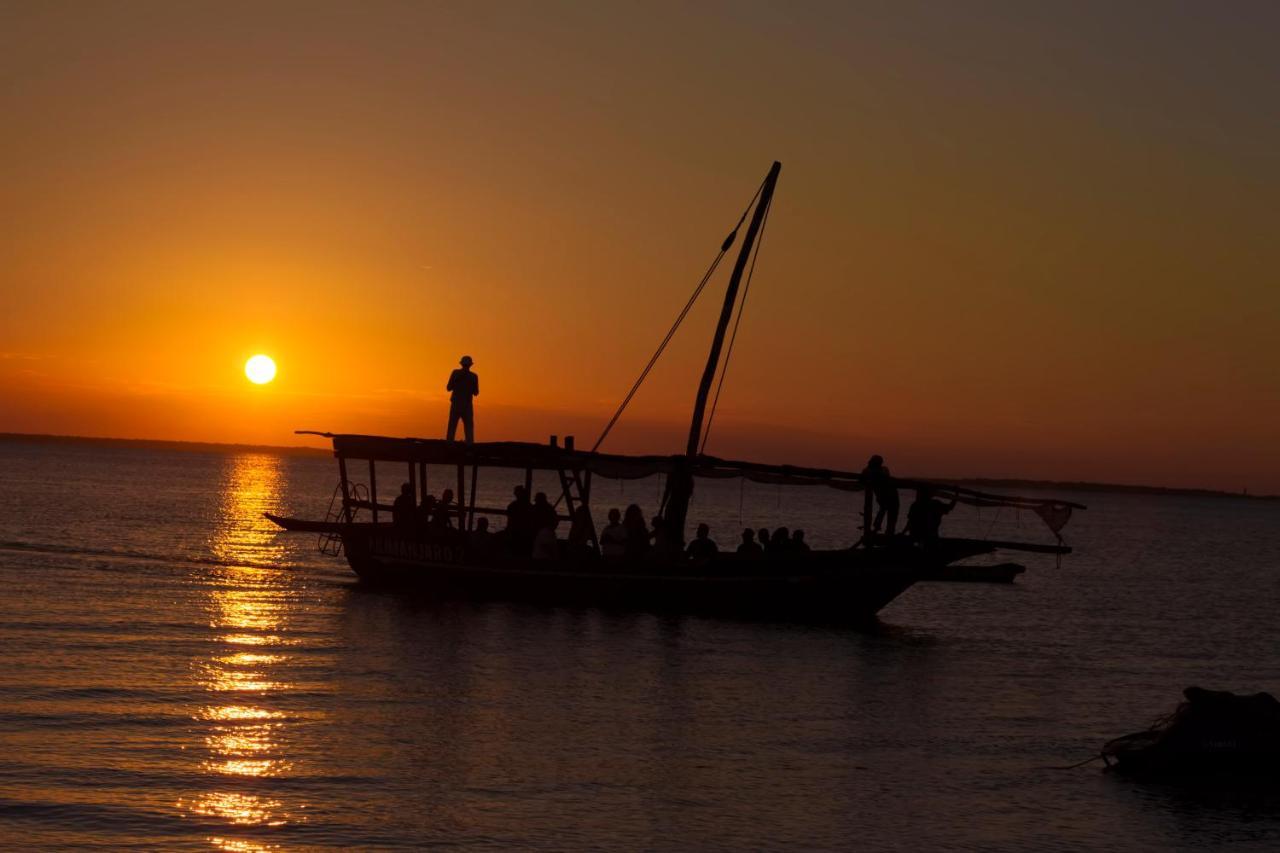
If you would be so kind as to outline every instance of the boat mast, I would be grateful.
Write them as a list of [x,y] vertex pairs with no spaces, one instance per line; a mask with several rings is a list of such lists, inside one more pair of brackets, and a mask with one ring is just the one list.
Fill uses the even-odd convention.
[[691,470],[693,461],[698,457],[708,396],[718,369],[725,337],[735,306],[742,277],[773,195],[781,166],[781,162],[775,161],[763,182],[757,202],[730,278],[708,358],[696,395],[686,451],[690,471],[672,474],[668,484],[668,492],[664,516],[668,531],[674,532],[677,541],[684,543],[683,532],[693,485]]

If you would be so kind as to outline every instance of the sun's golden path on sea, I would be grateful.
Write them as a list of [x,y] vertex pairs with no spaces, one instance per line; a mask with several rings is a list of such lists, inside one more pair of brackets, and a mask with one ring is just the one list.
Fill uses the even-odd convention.
[[227,832],[207,839],[214,848],[225,850],[263,850],[276,848],[252,839],[235,837],[237,828],[281,826],[304,819],[280,799],[267,794],[220,785],[217,780],[269,779],[288,775],[295,765],[288,757],[290,715],[273,707],[273,699],[296,687],[283,673],[290,659],[288,630],[296,593],[279,566],[285,554],[272,525],[262,517],[263,511],[278,508],[283,476],[279,457],[247,454],[230,460],[224,476],[220,512],[209,550],[221,563],[207,580],[209,625],[214,632],[215,648],[208,657],[193,664],[193,677],[210,702],[192,716],[204,731],[200,769],[214,784],[200,796],[178,804],[183,813],[225,821]]

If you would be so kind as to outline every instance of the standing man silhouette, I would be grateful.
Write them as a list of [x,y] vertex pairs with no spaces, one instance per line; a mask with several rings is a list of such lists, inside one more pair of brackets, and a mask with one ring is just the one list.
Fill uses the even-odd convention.
[[473,398],[479,394],[478,376],[470,370],[474,360],[468,355],[464,355],[460,360],[461,367],[452,371],[446,388],[451,394],[451,401],[447,434],[447,440],[454,441],[459,419],[463,423],[466,444],[474,443],[474,421]]
[[871,533],[879,533],[886,516],[888,521],[887,532],[890,537],[894,536],[900,507],[898,492],[888,467],[884,465],[884,458],[878,454],[871,457],[861,473],[862,478],[872,493],[879,507],[871,530],[864,533],[869,543]]

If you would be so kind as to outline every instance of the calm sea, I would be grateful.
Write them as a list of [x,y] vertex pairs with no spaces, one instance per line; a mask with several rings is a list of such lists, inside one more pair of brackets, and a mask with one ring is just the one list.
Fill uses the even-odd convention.
[[[1280,847],[1280,793],[1251,786],[1134,783],[1088,766],[1068,771],[1047,768],[1088,758],[1105,739],[1140,728],[1176,704],[1183,686],[1280,691],[1280,502],[1074,494],[1090,506],[1065,531],[1079,552],[1061,564],[1039,557],[1013,586],[920,584],[889,606],[873,629],[847,630],[495,604],[443,605],[358,588],[344,562],[317,554],[315,536],[277,533],[260,512],[323,516],[337,476],[331,459],[0,443],[0,845],[44,850],[84,845],[227,850],[436,847],[544,849],[1176,849]],[[847,543],[853,538],[854,497],[826,490],[715,483],[700,490],[691,514],[727,544],[743,523],[804,525],[815,545]],[[957,509],[948,529],[1045,539],[1037,518]],[[599,504],[655,503],[660,483],[596,483]],[[499,477],[485,486],[499,502],[512,484]],[[385,488],[398,486],[399,473],[378,471]]]

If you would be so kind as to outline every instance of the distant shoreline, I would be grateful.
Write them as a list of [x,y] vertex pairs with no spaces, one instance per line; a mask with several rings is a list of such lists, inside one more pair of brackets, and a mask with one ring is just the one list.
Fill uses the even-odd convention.
[[81,444],[113,447],[205,453],[252,452],[280,455],[318,456],[332,457],[332,450],[300,446],[257,445],[251,444],[115,438],[102,437],[12,433],[0,433],[0,442],[48,444]]
[[[249,452],[291,456],[332,457],[332,450],[311,447],[140,439],[13,433],[0,433],[0,442],[47,444],[79,444],[112,447],[206,453]],[[1081,492],[1085,491],[1140,495],[1233,498],[1270,501],[1280,500],[1280,495],[1252,494],[1200,488],[1184,488],[1074,481],[1039,480],[1018,478],[937,478],[921,477],[930,482],[982,488],[1026,488]]]

